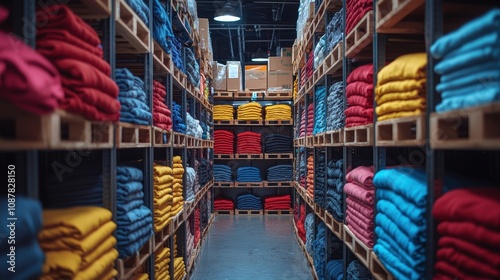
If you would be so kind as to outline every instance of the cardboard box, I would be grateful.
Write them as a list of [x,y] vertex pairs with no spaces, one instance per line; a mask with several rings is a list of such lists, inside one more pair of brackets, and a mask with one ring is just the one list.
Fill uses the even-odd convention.
[[288,57],[269,57],[268,64],[268,70],[271,71],[279,71],[277,70],[284,71],[292,71],[293,65],[292,61],[292,57]]
[[245,90],[266,90],[267,88],[267,66],[263,65],[261,66],[245,66]]
[[223,91],[227,90],[226,79],[226,65],[220,64],[216,62],[213,62],[212,65],[213,76],[214,82],[213,84],[214,90],[218,90]]
[[202,50],[208,50],[209,40],[210,40],[209,31],[209,22],[207,18],[198,18],[199,24],[199,28],[198,28],[200,36],[200,41],[199,45]]
[[227,61],[227,68],[226,72],[227,88],[228,91],[241,91],[242,89],[241,83],[242,79],[241,64],[239,61]]
[[281,48],[281,57],[292,57],[292,48]]
[[293,87],[293,75],[291,70],[287,71],[269,71],[268,74],[268,90],[283,90],[292,89]]

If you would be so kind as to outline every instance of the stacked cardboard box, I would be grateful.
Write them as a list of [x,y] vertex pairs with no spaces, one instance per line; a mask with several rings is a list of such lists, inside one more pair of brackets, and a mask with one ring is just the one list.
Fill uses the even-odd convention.
[[293,84],[292,63],[292,59],[291,55],[286,57],[269,57],[268,64],[268,91],[275,90],[287,90],[292,89]]

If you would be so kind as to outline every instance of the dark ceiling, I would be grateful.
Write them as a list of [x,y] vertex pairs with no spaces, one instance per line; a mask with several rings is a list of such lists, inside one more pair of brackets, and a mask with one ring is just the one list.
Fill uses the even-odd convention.
[[291,47],[296,37],[296,23],[298,15],[299,0],[272,0],[268,1],[264,0],[231,0],[232,6],[242,11],[242,17],[240,21],[229,23],[218,22],[213,19],[216,9],[223,6],[226,1],[218,1],[196,0],[198,17],[209,19],[211,37],[214,56],[214,61],[224,62],[228,60],[241,60],[240,55],[245,58],[246,64],[251,64],[251,55],[260,47],[264,52],[269,50],[271,55],[276,55],[277,47]]

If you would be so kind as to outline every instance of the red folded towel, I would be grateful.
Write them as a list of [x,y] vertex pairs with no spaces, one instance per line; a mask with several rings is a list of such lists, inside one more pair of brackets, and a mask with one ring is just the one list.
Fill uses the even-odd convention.
[[83,51],[91,53],[99,57],[103,58],[103,51],[100,47],[96,45],[92,45],[78,37],[77,37],[68,31],[63,29],[38,29],[36,34],[37,40],[54,40],[66,42],[79,48]]
[[367,64],[357,68],[351,72],[347,79],[347,84],[350,84],[357,81],[362,81],[371,84],[373,84],[373,75],[374,73],[373,64]]
[[86,42],[94,46],[98,46],[100,43],[99,37],[96,31],[79,17],[72,12],[70,8],[65,5],[53,5],[49,6],[45,6],[37,11],[36,14],[37,26],[39,30],[50,29],[64,29]]
[[[78,114],[90,120],[103,121],[110,121],[115,122],[119,120],[120,113],[119,108],[119,103],[117,99],[114,103],[118,102],[118,110],[112,113],[110,112],[105,112],[101,111],[94,105],[89,104],[82,101],[81,96],[70,88],[65,88],[65,99],[60,103],[60,107],[66,111]],[[89,88],[85,89],[90,95],[94,95],[103,94],[94,89]],[[113,106],[111,103],[107,105]]]

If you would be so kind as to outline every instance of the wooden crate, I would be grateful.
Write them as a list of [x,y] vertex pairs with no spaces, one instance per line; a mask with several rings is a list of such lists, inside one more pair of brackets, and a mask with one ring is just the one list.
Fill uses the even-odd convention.
[[223,188],[229,188],[234,187],[234,182],[214,182],[214,187]]
[[384,266],[380,261],[376,255],[374,251],[372,251],[370,255],[370,264],[369,268],[372,273],[373,277],[377,280],[392,280],[396,279],[392,276],[392,274],[388,272]]
[[116,3],[115,15],[116,37],[116,53],[148,53],[150,44],[150,32],[148,28],[137,15],[124,0],[121,0]]
[[214,120],[214,124],[217,125],[233,125],[235,121],[236,120]]
[[406,18],[424,5],[425,1],[423,0],[379,0],[377,3],[376,26],[377,32],[382,33],[412,34],[424,34],[424,25],[422,22],[412,21],[408,21]]
[[[346,51],[345,53],[347,58],[354,58],[363,51],[366,51],[365,47],[366,48],[372,43],[373,31],[372,25],[373,23],[373,11],[370,11],[365,15],[353,29],[346,37]],[[371,49],[369,50],[371,54]],[[372,57],[373,55],[369,56]]]
[[117,265],[118,279],[131,279],[136,272],[136,271],[141,269],[146,262],[153,251],[153,239],[149,239],[142,247],[142,248],[137,251],[131,256],[125,259],[118,259],[116,263]]
[[173,65],[170,55],[166,54],[159,44],[155,41],[153,43],[153,65],[155,72],[155,74],[171,74]]
[[157,127],[153,127],[153,146],[156,147],[170,147],[172,143],[172,131],[167,131]]
[[261,125],[263,124],[263,120],[234,120],[234,125]]
[[314,141],[313,136],[306,136],[305,142],[305,146],[308,147],[312,147],[310,148],[314,147]]
[[420,114],[422,115],[400,118],[381,121],[376,123],[376,146],[421,146],[425,145],[426,139],[426,127],[425,114]]
[[265,155],[265,159],[293,159],[293,154],[291,153],[266,153]]
[[234,185],[235,187],[246,188],[258,188],[263,187],[263,183],[261,182],[235,182]]
[[373,146],[373,123],[368,125],[354,127],[344,128],[344,146]]
[[346,224],[343,227],[343,239],[347,246],[367,268],[370,266],[370,260],[372,249],[367,246],[356,237],[351,231]]
[[234,154],[214,154],[214,159],[233,159],[235,158]]
[[319,206],[319,205],[314,203],[314,211],[317,216],[324,222],[325,222],[325,210],[324,208]]
[[293,96],[292,90],[290,89],[285,89],[281,90],[271,90],[267,91],[267,93],[264,99],[267,100],[291,100]]
[[173,132],[173,146],[177,148],[181,148],[187,145],[186,135],[177,132]]
[[103,149],[113,147],[113,124],[109,122],[95,122],[87,120],[83,117],[66,112],[62,110],[57,110],[52,113],[42,116],[33,114],[20,110],[14,106],[4,103],[0,105],[0,150],[9,150],[52,149]]
[[324,79],[323,79],[325,74],[323,65],[324,61],[323,61],[321,65],[316,69],[314,70],[313,75],[313,83],[316,84],[320,84],[318,83],[324,84]]
[[234,158],[239,159],[263,159],[264,157],[262,153],[260,154],[236,154],[235,153]]
[[293,181],[285,181],[273,182],[265,181],[264,183],[264,187],[292,187]]
[[458,110],[442,113],[433,113],[430,118],[431,146],[434,149],[500,149],[500,102],[492,104]]
[[341,240],[343,240],[343,223],[337,221],[329,212],[325,212],[325,225]]
[[218,215],[234,215],[234,210],[215,210],[214,213]]
[[238,100],[247,100],[256,99],[254,98],[260,99],[264,97],[266,93],[267,92],[263,89],[259,89],[261,90],[247,91],[237,91],[233,93],[233,99]]
[[290,120],[265,120],[265,125],[293,125],[293,119],[288,119]]
[[293,209],[284,209],[282,210],[264,210],[264,215],[293,215]]
[[121,122],[116,125],[116,148],[132,148],[151,147],[151,136],[152,134],[150,126],[139,125],[135,124]]
[[324,74],[329,75],[335,76],[342,75],[342,72],[338,73],[336,72],[342,68],[343,54],[343,45],[340,41],[326,57],[323,64],[324,72]]
[[214,99],[232,99],[234,95],[235,92],[229,91],[214,91]]
[[324,136],[325,134],[323,133],[321,133],[314,136],[313,137],[313,146],[316,147],[320,147],[324,146],[325,142],[324,144],[325,139]]
[[76,15],[85,20],[99,20],[108,18],[111,14],[111,0],[81,0],[79,1],[71,1],[67,4]]
[[344,143],[344,139],[343,141],[344,135],[343,129],[338,129],[340,130],[331,131],[324,133],[324,145],[322,146],[342,146]]
[[316,11],[316,15],[313,20],[314,28],[315,32],[318,33],[325,33],[325,16],[327,12],[332,12],[336,10],[340,10],[342,7],[342,1],[340,0],[323,0],[323,1]]
[[187,83],[187,76],[174,65],[173,67],[173,71],[174,83],[175,83],[181,88],[185,88]]
[[263,215],[263,210],[244,210],[236,209],[235,211],[235,215]]

